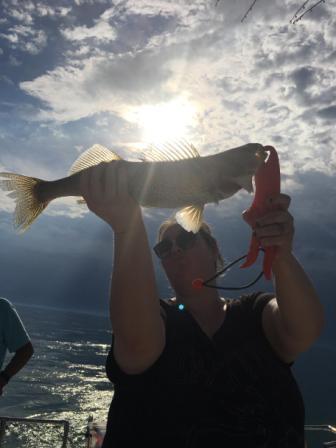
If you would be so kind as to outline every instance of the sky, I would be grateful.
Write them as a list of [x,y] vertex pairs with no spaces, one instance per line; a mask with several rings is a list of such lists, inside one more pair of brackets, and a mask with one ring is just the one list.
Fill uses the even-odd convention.
[[[335,270],[336,228],[336,148],[335,144],[336,98],[335,68],[336,56],[336,0],[317,1],[257,0],[249,12],[252,1],[212,0],[175,1],[155,0],[128,0],[106,1],[76,0],[33,1],[3,0],[1,4],[0,29],[0,171],[13,172],[50,180],[66,176],[71,165],[81,153],[95,143],[101,144],[130,160],[135,160],[151,141],[183,138],[193,144],[202,155],[214,154],[252,141],[274,146],[279,154],[282,178],[282,192],[291,197],[290,211],[295,223],[294,253],[311,278],[328,313],[329,331],[334,331],[336,313],[333,292]],[[113,248],[113,236],[109,227],[72,198],[56,199],[25,234],[18,235],[12,223],[13,201],[0,192],[0,295],[15,302],[39,304],[104,312],[107,308]],[[231,261],[247,252],[251,232],[241,215],[254,198],[244,190],[217,205],[211,204],[205,207],[205,218],[214,231],[225,260]],[[156,231],[161,221],[171,214],[172,210],[142,208],[150,243],[154,244]],[[220,282],[237,285],[251,281],[260,271],[260,264],[249,271],[233,270]],[[158,262],[154,260],[160,294],[167,298],[172,292]],[[273,283],[262,280],[251,289],[273,291]],[[240,292],[227,292],[228,297],[236,297]]]

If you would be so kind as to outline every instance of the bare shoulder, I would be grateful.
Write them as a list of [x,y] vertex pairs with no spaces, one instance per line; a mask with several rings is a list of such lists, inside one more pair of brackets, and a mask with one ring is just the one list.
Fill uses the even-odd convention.
[[301,352],[298,349],[294,341],[287,333],[282,322],[281,317],[276,298],[275,297],[267,303],[263,310],[262,317],[262,325],[264,334],[269,343],[279,358],[286,363],[290,363],[294,361]]

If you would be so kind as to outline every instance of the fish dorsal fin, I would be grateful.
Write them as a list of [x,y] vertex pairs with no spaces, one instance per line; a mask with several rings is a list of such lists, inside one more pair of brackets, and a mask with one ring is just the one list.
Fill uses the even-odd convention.
[[97,165],[102,162],[110,162],[114,160],[121,160],[121,157],[103,146],[98,144],[95,144],[80,155],[78,159],[74,162],[70,169],[68,174],[72,175],[89,167]]
[[140,156],[139,159],[144,162],[172,161],[176,161],[180,160],[200,157],[200,155],[195,147],[191,144],[187,142],[183,141],[172,143],[166,143],[157,145],[151,144],[148,147],[145,151],[145,153]]
[[203,215],[204,207],[203,205],[197,206],[199,205],[192,205],[183,208],[176,213],[175,217],[178,224],[182,226],[186,231],[192,231],[193,233],[197,233],[201,226],[203,219]]

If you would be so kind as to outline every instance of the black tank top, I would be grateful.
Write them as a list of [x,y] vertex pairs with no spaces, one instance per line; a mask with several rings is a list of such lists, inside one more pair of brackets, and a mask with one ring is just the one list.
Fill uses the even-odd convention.
[[113,356],[113,340],[106,364],[107,375],[114,384],[114,394],[110,409],[103,448],[115,448],[131,446],[151,446],[175,448],[225,447],[232,448],[304,448],[304,405],[299,389],[288,364],[282,362],[272,349],[263,333],[261,321],[262,309],[275,295],[258,292],[228,301],[227,313],[223,324],[211,340],[201,329],[190,313],[166,302],[160,301],[166,312],[166,346],[158,360],[142,374],[128,375],[120,369]]

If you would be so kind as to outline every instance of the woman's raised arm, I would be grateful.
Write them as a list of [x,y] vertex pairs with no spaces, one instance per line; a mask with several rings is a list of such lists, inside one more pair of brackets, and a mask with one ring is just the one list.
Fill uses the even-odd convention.
[[114,257],[110,296],[110,314],[112,327],[114,335],[114,355],[121,368],[127,373],[140,373],[150,366],[160,355],[165,345],[165,329],[163,320],[160,314],[160,306],[152,258],[146,231],[142,217],[141,208],[135,200],[128,194],[127,183],[127,162],[121,161],[116,161],[111,163],[104,163],[84,171],[81,177],[81,190],[89,209],[110,225],[114,232]]

